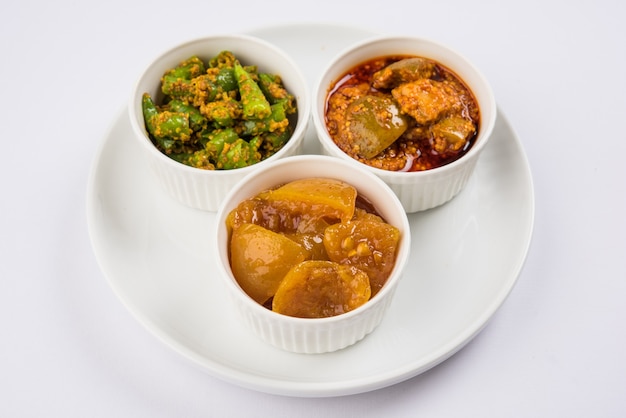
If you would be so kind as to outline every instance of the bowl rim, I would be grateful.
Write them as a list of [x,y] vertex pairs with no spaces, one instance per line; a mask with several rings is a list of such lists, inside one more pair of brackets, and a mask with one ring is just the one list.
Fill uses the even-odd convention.
[[[411,232],[407,214],[398,198],[385,182],[376,175],[349,161],[330,156],[313,154],[305,154],[286,157],[282,159],[274,161],[272,166],[266,168],[264,172],[276,167],[287,165],[295,165],[304,160],[316,162],[323,164],[333,164],[341,166],[349,172],[358,174],[375,184],[378,189],[385,191],[385,198],[391,201],[394,211],[398,213],[401,225],[396,225],[401,231],[400,247],[397,251],[394,267],[391,274],[379,292],[362,305],[348,312],[330,317],[318,318],[304,318],[290,316],[278,313],[264,307],[253,299],[240,287],[229,268],[228,248],[224,254],[221,245],[221,238],[228,238],[228,232],[224,224],[228,212],[238,204],[234,202],[234,198],[240,191],[250,184],[251,180],[264,173],[252,173],[241,179],[229,192],[219,208],[216,217],[216,225],[217,229],[215,234],[217,263],[222,274],[223,281],[232,293],[236,294],[238,299],[257,314],[267,318],[281,321],[286,324],[312,326],[316,326],[341,321],[348,321],[387,299],[394,290],[403,275],[409,260],[411,245]],[[246,198],[254,196],[262,190],[248,192]],[[302,178],[323,177],[315,175],[308,176],[304,175],[295,178]],[[226,253],[226,260],[222,257]],[[349,183],[349,180],[341,180]]]
[[149,153],[161,162],[173,168],[198,175],[223,177],[233,175],[244,175],[259,167],[265,166],[270,162],[280,158],[289,151],[290,147],[284,146],[278,151],[260,162],[244,167],[226,170],[207,170],[189,166],[172,159],[156,148],[147,134],[144,125],[138,121],[143,119],[143,115],[137,111],[137,105],[143,92],[139,89],[148,72],[160,62],[169,56],[175,54],[177,50],[208,41],[242,41],[252,43],[272,51],[277,55],[282,57],[291,68],[295,76],[294,81],[301,86],[301,97],[296,97],[297,103],[297,118],[295,128],[287,144],[295,137],[297,142],[301,142],[306,134],[311,114],[311,93],[307,82],[300,67],[286,51],[274,44],[261,38],[252,35],[237,33],[221,33],[191,38],[173,45],[158,54],[145,65],[134,82],[129,99],[128,109],[131,127],[136,137],[142,145],[147,148]]
[[[331,147],[334,155],[343,159],[349,159],[370,171],[391,180],[400,179],[406,180],[435,175],[441,175],[454,170],[467,161],[477,157],[488,143],[494,129],[497,116],[497,106],[492,87],[482,72],[464,55],[446,44],[427,37],[406,35],[374,35],[365,39],[356,42],[344,48],[331,59],[322,70],[315,83],[311,94],[312,100],[311,112],[314,127],[321,145]],[[332,86],[323,84],[324,80],[332,70],[339,63],[347,57],[369,46],[382,43],[391,43],[394,42],[415,42],[425,44],[432,48],[436,48],[458,58],[468,70],[474,74],[474,78],[481,84],[485,94],[486,101],[479,102],[479,109],[482,104],[491,110],[488,119],[482,119],[483,112],[481,108],[480,141],[476,141],[466,154],[456,160],[444,165],[427,170],[415,171],[397,171],[387,170],[367,165],[353,158],[338,147],[328,133],[323,115],[318,112],[318,98],[323,90],[325,98]],[[478,102],[478,97],[469,84],[462,76],[458,75],[456,69],[443,64],[454,72],[470,89]],[[335,83],[341,74],[337,74],[331,82]],[[374,58],[383,54],[377,54]]]

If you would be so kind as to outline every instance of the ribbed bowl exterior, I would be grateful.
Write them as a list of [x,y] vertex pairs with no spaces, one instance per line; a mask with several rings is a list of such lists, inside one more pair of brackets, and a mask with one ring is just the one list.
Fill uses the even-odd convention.
[[[355,344],[373,331],[381,322],[393,298],[397,284],[396,282],[390,292],[386,293],[383,297],[369,302],[371,306],[365,311],[359,315],[350,317],[342,321],[312,321],[308,319],[297,319],[293,321],[268,321],[264,316],[259,316],[257,311],[244,303],[238,303],[238,310],[246,325],[265,342],[291,352],[309,354],[316,354],[336,351]],[[240,300],[234,300],[235,304]]]
[[[413,176],[409,173],[395,173],[373,168],[371,170],[391,188],[398,198],[407,213],[415,213],[436,207],[446,203],[456,196],[466,185],[474,170],[480,153],[476,153],[467,157],[462,164],[456,165],[453,169],[445,171],[433,171],[420,176]],[[323,154],[344,159],[350,158],[337,147],[330,146],[322,141],[322,150]],[[407,174],[402,176],[397,174]]]
[[[341,52],[330,62],[322,73],[313,92],[312,115],[317,137],[324,154],[355,162],[385,181],[398,197],[407,213],[424,211],[444,204],[456,196],[466,185],[483,150],[489,141],[494,127],[497,114],[496,102],[490,86],[480,72],[465,58],[455,51],[437,42],[422,38],[402,36],[377,36],[352,45]],[[450,69],[461,78],[473,93],[478,103],[481,117],[478,135],[473,145],[467,153],[459,159],[444,166],[419,172],[393,172],[371,167],[354,160],[334,143],[326,128],[325,121],[326,97],[331,88],[347,71],[368,60],[387,55],[413,55],[432,59],[441,63]]]
[[[164,191],[174,199],[187,206],[205,211],[216,212],[229,191],[242,179],[253,170],[259,167],[252,166],[244,169],[221,171],[214,171],[195,169],[165,160],[159,155],[153,153],[148,156],[151,170],[156,180]],[[280,158],[296,155],[302,153],[302,143],[303,136],[292,138],[290,146],[281,154]]]
[[[262,340],[274,346],[290,352],[314,354],[336,351],[356,343],[374,330],[381,322],[394,297],[397,286],[402,277],[410,253],[411,237],[407,214],[393,191],[379,178],[355,163],[324,155],[300,155],[276,161],[271,165],[248,176],[235,186],[218,211],[216,240],[217,256],[216,263],[221,270],[221,276],[234,308],[248,328]],[[238,284],[230,267],[229,232],[225,221],[229,212],[242,201],[270,188],[298,179],[324,177],[345,181],[355,187],[359,193],[371,202],[382,217],[400,230],[400,239],[394,267],[386,282],[377,294],[364,304],[350,312],[327,318],[296,318],[277,313],[263,307],[247,295]]]
[[418,182],[396,183],[393,179],[389,179],[382,175],[381,176],[396,194],[407,212],[412,213],[422,211],[436,207],[446,203],[456,196],[466,185],[474,170],[477,159],[472,157],[472,161],[466,161],[466,163],[449,175],[426,182]]
[[[140,76],[132,91],[128,111],[134,135],[148,161],[155,179],[170,196],[184,205],[202,210],[215,212],[231,188],[239,181],[251,172],[275,160],[301,153],[303,140],[310,121],[310,96],[307,82],[298,66],[286,53],[269,42],[248,35],[226,34],[194,39],[171,48],[155,59]],[[260,71],[280,75],[286,88],[296,99],[298,110],[294,131],[292,136],[282,149],[265,160],[248,167],[229,170],[204,170],[190,167],[175,161],[162,153],[153,145],[146,131],[141,105],[143,93],[148,93],[156,100],[162,96],[160,89],[161,78],[164,73],[195,54],[205,61],[225,50],[229,50],[244,64],[256,65]]]

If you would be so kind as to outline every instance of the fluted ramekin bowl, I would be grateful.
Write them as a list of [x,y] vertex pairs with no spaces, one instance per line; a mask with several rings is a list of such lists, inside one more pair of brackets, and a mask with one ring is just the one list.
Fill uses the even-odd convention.
[[[166,193],[184,205],[202,210],[215,212],[231,188],[246,175],[276,160],[301,153],[303,140],[310,118],[310,97],[306,80],[297,65],[287,53],[267,41],[252,36],[237,34],[227,34],[209,36],[188,41],[169,49],[153,60],[141,74],[132,91],[129,106],[130,121],[135,139],[139,144],[140,150],[146,158],[155,179]],[[195,54],[205,62],[223,51],[231,51],[243,65],[256,65],[259,71],[279,75],[285,87],[295,98],[297,105],[297,112],[292,136],[280,150],[266,159],[250,166],[227,170],[206,170],[185,165],[170,158],[160,151],[152,142],[146,129],[142,108],[142,94],[149,93],[157,103],[163,96],[161,92],[161,78],[166,71],[175,67]]]
[[[465,57],[448,47],[434,41],[417,37],[399,36],[379,36],[362,41],[343,50],[325,67],[313,90],[312,117],[317,136],[321,144],[323,153],[348,161],[355,162],[384,180],[399,198],[408,213],[423,211],[444,204],[454,197],[464,188],[492,134],[497,114],[496,102],[490,85],[478,69]],[[434,60],[442,64],[456,74],[472,92],[477,101],[480,113],[480,123],[478,132],[473,145],[465,155],[455,161],[439,167],[422,171],[407,172],[391,171],[373,167],[355,160],[341,149],[332,139],[327,128],[325,118],[326,97],[337,81],[348,71],[358,65],[375,58],[392,55],[417,56]]]
[[[410,253],[411,236],[407,215],[396,196],[386,184],[376,176],[361,167],[334,157],[318,155],[301,155],[278,160],[264,166],[238,183],[224,201],[217,214],[217,232],[216,237],[217,261],[225,287],[233,305],[233,309],[251,331],[267,343],[287,351],[302,353],[318,353],[331,352],[353,345],[370,333],[380,324],[388,308],[392,303],[397,286],[401,279]],[[227,216],[239,203],[264,191],[295,180],[320,177],[336,179],[351,184],[359,193],[370,201],[375,209],[386,222],[398,228],[400,235],[394,267],[382,288],[364,304],[353,310],[335,316],[322,318],[309,318],[293,317],[275,312],[261,305],[246,294],[235,278],[230,265],[229,252],[230,233],[226,223]]]

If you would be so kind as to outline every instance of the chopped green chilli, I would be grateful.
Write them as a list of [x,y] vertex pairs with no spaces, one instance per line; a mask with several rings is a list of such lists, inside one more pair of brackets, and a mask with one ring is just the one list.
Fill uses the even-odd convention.
[[161,79],[162,100],[158,103],[146,92],[142,98],[142,109],[147,132],[154,145],[163,153],[176,161],[193,167],[212,170],[240,168],[254,164],[271,156],[283,147],[293,133],[297,106],[294,96],[287,91],[279,75],[259,72],[256,65],[244,65],[229,51],[224,51],[205,62],[195,55],[164,73]]

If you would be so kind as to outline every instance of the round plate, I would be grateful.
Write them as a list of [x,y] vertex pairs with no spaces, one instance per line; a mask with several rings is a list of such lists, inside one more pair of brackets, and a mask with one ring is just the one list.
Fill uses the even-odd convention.
[[[426,212],[410,215],[411,231],[414,237],[411,259],[390,310],[377,329],[356,345],[334,353],[311,355],[287,353],[261,342],[239,322],[218,277],[212,236],[215,232],[215,215],[183,207],[162,193],[149,174],[132,135],[125,108],[114,120],[95,157],[88,185],[87,202],[88,225],[94,252],[103,272],[117,296],[140,323],[171,348],[214,376],[237,385],[269,393],[297,396],[336,396],[364,392],[388,386],[415,376],[445,360],[464,346],[484,327],[512,290],[525,260],[531,238],[534,219],[534,198],[531,174],[521,143],[500,112],[491,142],[482,155],[474,174],[464,191],[446,205]],[[351,28],[321,25],[299,25],[261,29],[251,33],[275,43],[292,54],[313,84],[318,71],[340,49],[370,34],[365,31]],[[309,132],[306,139],[309,153],[318,149],[313,133]]]

